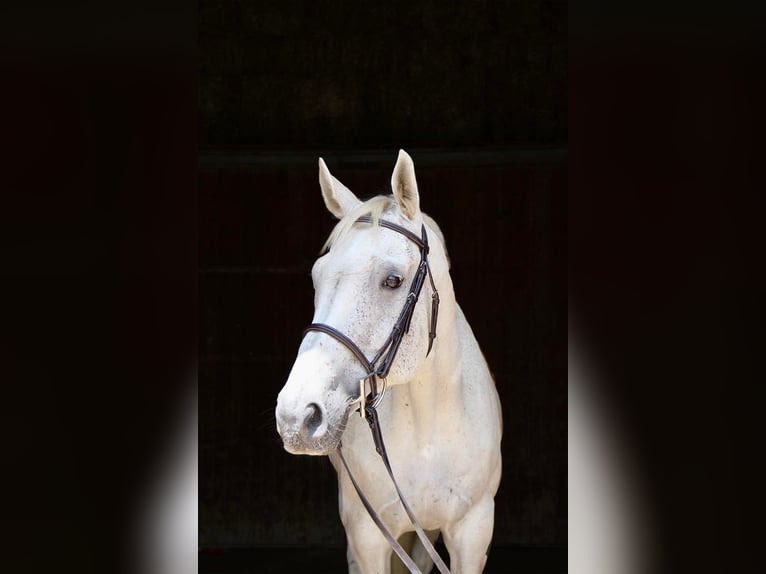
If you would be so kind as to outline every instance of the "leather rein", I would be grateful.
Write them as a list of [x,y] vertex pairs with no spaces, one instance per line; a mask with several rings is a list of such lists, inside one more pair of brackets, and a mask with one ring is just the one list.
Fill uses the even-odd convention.
[[[430,354],[436,334],[436,328],[438,316],[439,298],[427,259],[429,248],[425,224],[421,228],[421,238],[399,225],[379,218],[377,223],[382,227],[402,234],[418,246],[421,256],[419,267],[411,283],[405,303],[391,332],[371,361],[354,341],[332,326],[320,323],[313,323],[304,330],[303,336],[310,332],[319,332],[331,336],[347,348],[366,369],[366,376],[359,381],[360,396],[349,404],[349,409],[358,403],[357,411],[369,423],[376,450],[381,457],[396,490],[397,494],[421,541],[434,563],[442,574],[449,574],[449,570],[433,546],[404,497],[394,476],[383,440],[378,414],[376,408],[384,397],[387,386],[386,379],[400,346],[404,334],[408,332],[416,304],[427,275],[430,281],[432,292],[432,299],[428,349],[426,355]],[[393,549],[412,574],[422,573],[383,523],[363,493],[348,467],[339,443],[337,451],[356,491],[370,516]],[[357,218],[356,223],[373,223],[373,217],[367,215]],[[370,382],[370,394],[366,392],[366,381]],[[378,389],[378,378],[382,380],[382,389]]]

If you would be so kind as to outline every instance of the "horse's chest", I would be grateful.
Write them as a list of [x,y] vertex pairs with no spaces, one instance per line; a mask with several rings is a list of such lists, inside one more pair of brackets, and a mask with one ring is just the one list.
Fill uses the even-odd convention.
[[[472,466],[464,448],[457,452],[447,439],[418,445],[412,436],[404,435],[395,429],[383,427],[384,439],[394,475],[405,497],[425,528],[437,528],[441,524],[463,514],[472,505],[473,493]],[[389,523],[409,524],[392,482],[380,457],[375,450],[369,429],[366,424],[350,425],[344,440],[344,451],[354,474],[363,491],[380,514]],[[350,483],[342,481],[341,496],[346,497],[355,506],[359,498]],[[346,473],[341,467],[335,465],[339,473]]]

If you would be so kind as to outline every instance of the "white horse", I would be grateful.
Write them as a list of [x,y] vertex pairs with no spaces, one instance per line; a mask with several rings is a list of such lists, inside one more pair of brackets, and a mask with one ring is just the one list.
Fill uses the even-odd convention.
[[[330,173],[322,158],[319,162],[319,179],[325,205],[339,221],[312,270],[315,293],[314,323],[328,324],[349,337],[369,359],[384,344],[406,300],[407,288],[420,263],[419,247],[404,235],[376,225],[380,219],[402,226],[419,237],[424,223],[430,248],[428,263],[441,300],[434,348],[427,354],[429,340],[430,284],[427,280],[387,379],[388,390],[377,411],[393,471],[411,508],[432,541],[442,534],[454,574],[482,572],[494,524],[494,497],[500,481],[502,419],[498,394],[482,352],[455,298],[443,236],[433,220],[422,212],[412,159],[401,150],[392,175],[392,196],[379,196],[363,203]],[[329,456],[339,476],[339,511],[347,535],[349,572],[388,574],[391,570],[391,548],[366,511],[340,462],[337,450],[342,436],[345,457],[363,492],[393,535],[413,545],[411,556],[424,573],[433,565],[421,542],[411,537],[413,528],[376,450],[366,420],[350,414],[349,403],[360,396],[359,381],[366,375],[364,367],[347,346],[321,332],[306,333],[290,375],[276,402],[277,429],[288,453]],[[363,215],[372,215],[373,224],[356,222]]]

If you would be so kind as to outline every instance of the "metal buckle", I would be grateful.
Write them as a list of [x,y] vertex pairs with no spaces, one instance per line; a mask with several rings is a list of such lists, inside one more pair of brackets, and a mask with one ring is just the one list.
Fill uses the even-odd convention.
[[366,393],[365,384],[366,378],[364,378],[359,380],[359,397],[348,404],[348,408],[352,408],[354,404],[359,404],[358,411],[363,419],[366,405]]
[[382,390],[374,397],[370,397],[371,400],[368,400],[368,395],[366,392],[366,381],[370,379],[370,377],[366,377],[359,380],[359,397],[356,399],[348,403],[348,408],[353,408],[353,406],[359,404],[358,408],[361,418],[365,418],[365,412],[368,405],[374,409],[378,407],[385,395],[387,388],[387,378],[381,377],[382,383]]
[[386,392],[387,388],[387,378],[381,377],[382,383],[382,388],[371,404],[371,408],[377,408],[381,402]]

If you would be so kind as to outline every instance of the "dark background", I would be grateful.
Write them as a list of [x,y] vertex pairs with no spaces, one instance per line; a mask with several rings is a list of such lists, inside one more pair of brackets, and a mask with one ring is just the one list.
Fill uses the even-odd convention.
[[214,548],[284,546],[345,547],[345,539],[338,515],[335,474],[326,458],[294,457],[283,451],[274,426],[273,407],[295,357],[301,331],[313,315],[310,267],[335,220],[324,208],[318,185],[317,158],[323,156],[335,175],[361,197],[390,191],[389,183],[398,148],[405,148],[414,158],[423,210],[434,217],[446,235],[456,293],[494,374],[504,408],[503,477],[496,501],[494,547],[566,547],[566,191],[567,185],[566,4],[541,0],[524,2],[420,3],[337,2],[332,4],[285,2],[273,5],[205,0],[200,5],[199,168],[200,416],[200,546]]
[[[0,24],[2,147],[2,312],[0,347],[2,369],[2,570],[14,572],[137,572],[133,514],[145,495],[146,478],[157,472],[159,448],[185,394],[197,344],[197,143],[212,144],[195,124],[206,78],[198,59],[208,56],[211,19],[200,17],[211,5],[133,0],[105,4],[88,0],[75,2],[5,3]],[[639,502],[655,510],[656,572],[755,572],[762,566],[763,451],[763,174],[765,9],[762,3],[587,1],[569,6],[569,135],[548,144],[567,144],[570,307],[579,337],[604,377],[596,389],[610,399],[609,413],[627,435],[623,450],[645,473],[648,496]],[[534,13],[552,13],[540,3],[514,7],[514,19],[496,20],[487,34],[492,7],[474,3],[445,28],[448,9],[431,10],[422,27],[441,13],[439,32],[390,33],[371,84],[406,92],[429,67],[462,53],[471,41],[484,48],[510,42],[519,58],[536,46],[521,39],[543,28]],[[431,117],[468,118],[488,97],[508,102],[520,89],[502,84],[509,75],[523,81],[531,73],[516,65],[491,76],[483,71],[497,61],[474,57],[474,68],[453,69],[414,92],[409,102],[436,132],[454,124]],[[342,49],[348,40],[374,48],[380,41],[345,25],[353,6],[326,15],[335,22],[284,33],[280,51],[250,36],[274,58],[293,50],[275,69],[287,76],[315,47],[301,38],[313,31]],[[357,150],[386,146],[384,186],[398,146],[407,146],[421,166],[423,154],[400,125],[397,138],[376,140],[389,126],[383,119],[366,140],[323,142],[349,122],[328,119],[313,144],[295,137],[286,152],[310,151],[312,172],[319,146]],[[487,145],[524,149],[547,142],[520,134],[524,114],[495,122],[502,137],[458,140],[473,153]],[[453,105],[463,92],[443,90],[447,78],[485,78],[489,88],[449,108],[430,109],[421,103],[437,94]],[[237,13],[218,20],[218,46],[237,46],[236,30],[252,24]],[[428,55],[420,74],[403,82],[392,61],[408,63],[422,40]],[[401,6],[375,18],[403,30],[422,9]],[[211,501],[203,435],[201,479],[201,534]],[[343,567],[342,549],[303,551],[309,559],[332,557],[339,572]],[[394,113],[382,98],[362,119],[369,124]],[[248,151],[278,148],[262,137],[236,139]],[[265,572],[263,547],[242,570]],[[274,551],[286,571],[295,571],[294,552]],[[506,547],[494,545],[487,571],[522,571],[494,567]],[[257,53],[221,59],[221,66],[256,61]],[[311,8],[289,6],[282,14],[302,20]],[[534,559],[524,569],[564,571],[562,560],[545,569]],[[273,103],[287,95],[269,84],[264,99]],[[569,516],[570,528],[588,527],[589,516]],[[362,62],[338,67],[352,82]],[[293,107],[283,120],[305,129],[311,122],[292,120]],[[532,108],[545,104],[540,91],[529,100]],[[232,152],[230,140],[222,138],[215,149]],[[213,496],[236,501],[241,491]],[[527,545],[517,564],[536,553]],[[516,497],[503,486],[497,500]],[[563,133],[567,120],[559,114],[555,123]],[[464,238],[448,237],[452,249]],[[500,105],[506,114],[521,108]],[[429,135],[423,128],[412,139]]]

